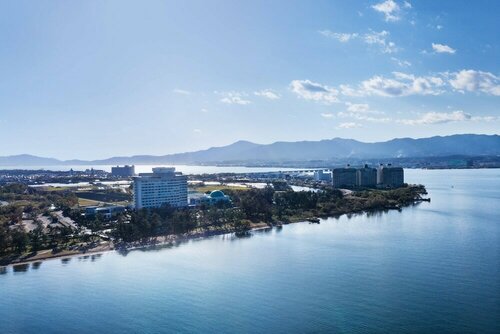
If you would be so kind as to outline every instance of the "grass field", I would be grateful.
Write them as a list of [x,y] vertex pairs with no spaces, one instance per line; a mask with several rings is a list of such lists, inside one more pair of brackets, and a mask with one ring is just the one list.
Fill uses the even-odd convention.
[[204,185],[202,186],[190,186],[189,188],[198,192],[203,193],[210,192],[216,190],[220,190],[224,191],[224,189],[237,190],[241,191],[242,190],[247,190],[250,188],[237,186],[217,185]]
[[45,191],[50,191],[50,192],[54,191],[58,191],[73,190],[77,188],[73,187],[59,187],[49,186],[46,186],[42,187],[38,187],[36,188]]
[[127,206],[131,203],[128,201],[106,202],[102,201],[98,201],[79,197],[78,199],[78,203],[80,207],[94,206],[103,205],[118,205]]
[[83,207],[90,206],[95,206],[102,202],[91,200],[90,199],[78,198],[78,202],[79,206]]

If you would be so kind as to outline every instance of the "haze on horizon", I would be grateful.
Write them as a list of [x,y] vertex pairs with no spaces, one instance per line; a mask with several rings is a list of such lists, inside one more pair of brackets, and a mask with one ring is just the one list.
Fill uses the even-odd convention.
[[371,142],[388,140],[397,137],[425,137],[463,133],[497,134],[500,123],[499,100],[500,95],[498,17],[500,3],[487,1],[326,1],[248,1],[93,1],[21,1],[0,1],[0,69],[2,74],[0,84],[0,156],[26,153],[62,159],[93,159],[140,154],[162,155],[226,145],[239,140],[261,143],[280,141],[318,140],[339,137]]

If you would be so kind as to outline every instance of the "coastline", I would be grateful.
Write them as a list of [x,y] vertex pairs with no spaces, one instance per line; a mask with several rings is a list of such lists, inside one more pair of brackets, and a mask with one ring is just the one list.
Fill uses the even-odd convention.
[[[115,245],[112,241],[102,241],[95,247],[82,251],[77,251],[65,250],[55,253],[48,249],[40,251],[31,257],[22,256],[15,258],[8,262],[0,265],[0,268],[5,268],[58,259],[64,259],[82,256],[104,254],[110,252],[127,252],[139,249],[145,249],[155,247],[170,246],[191,240],[201,239],[228,234],[239,233],[233,228],[224,228],[226,229],[215,230],[195,231],[179,235],[175,234],[154,237],[145,242],[137,241],[138,242],[123,243]],[[410,204],[400,207],[389,207],[380,209],[345,212],[335,215],[330,215],[318,217],[297,217],[285,222],[281,221],[271,225],[263,222],[259,223],[252,223],[250,229],[242,233],[276,228],[280,228],[284,225],[299,223],[309,223],[307,224],[321,223],[321,220],[340,217],[344,215],[363,214],[377,212],[386,212],[394,210],[400,211],[406,207],[417,204],[428,199],[420,199]]]
[[[96,255],[111,252],[126,252],[134,250],[162,246],[168,246],[173,245],[191,240],[202,239],[222,235],[237,233],[235,230],[227,229],[224,230],[200,232],[177,235],[175,234],[163,236],[159,236],[152,238],[146,242],[133,242],[125,244],[120,244],[116,247],[112,241],[102,242],[97,246],[85,251],[71,251],[67,250],[52,254],[52,250],[47,249],[39,252],[35,255],[31,257],[19,257],[5,264],[0,264],[0,268],[4,268],[8,267],[28,264],[50,260],[70,258],[89,255]],[[255,223],[247,232],[270,229],[279,226],[273,226],[263,223]],[[297,221],[292,223],[306,222],[308,221]]]

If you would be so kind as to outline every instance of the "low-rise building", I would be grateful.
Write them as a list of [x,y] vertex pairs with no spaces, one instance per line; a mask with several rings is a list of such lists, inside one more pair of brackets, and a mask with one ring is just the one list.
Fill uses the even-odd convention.
[[135,174],[135,166],[133,165],[127,165],[123,166],[120,166],[112,167],[111,172],[112,176],[115,177],[133,177]]
[[190,195],[190,205],[197,205],[206,204],[213,205],[222,202],[227,203],[231,203],[231,200],[229,196],[224,194],[221,190],[215,190],[211,192],[209,193],[211,194],[203,194],[199,193]]
[[188,205],[187,177],[179,172],[175,172],[175,167],[158,167],[153,169],[153,173],[140,173],[134,180],[133,188],[134,192],[134,204],[136,209],[147,208],[156,208],[167,204],[174,207],[182,207]]
[[323,170],[318,170],[314,172],[314,177],[315,181],[321,181],[328,182],[332,182],[332,173],[330,172],[326,172]]
[[109,219],[118,214],[121,213],[125,212],[125,206],[116,205],[114,206],[94,206],[86,207],[85,210],[85,216],[88,217],[98,216],[102,216],[107,219]]

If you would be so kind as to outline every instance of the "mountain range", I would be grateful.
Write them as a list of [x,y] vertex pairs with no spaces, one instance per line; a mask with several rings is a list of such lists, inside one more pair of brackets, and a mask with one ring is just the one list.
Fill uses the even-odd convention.
[[317,141],[277,142],[270,144],[258,144],[247,141],[238,141],[230,145],[192,152],[181,153],[158,156],[148,155],[138,155],[126,157],[112,157],[107,159],[86,161],[82,160],[60,160],[53,158],[46,158],[25,154],[0,157],[0,166],[28,166],[75,165],[106,165],[129,164],[244,164],[250,163],[255,164],[314,161],[332,161],[350,159],[376,159],[399,158],[428,157],[440,157],[456,155],[467,156],[495,156],[500,155],[500,135],[492,135],[459,134],[461,135],[439,136],[418,139],[406,138],[399,138],[383,142],[367,143],[351,139],[336,138]]

